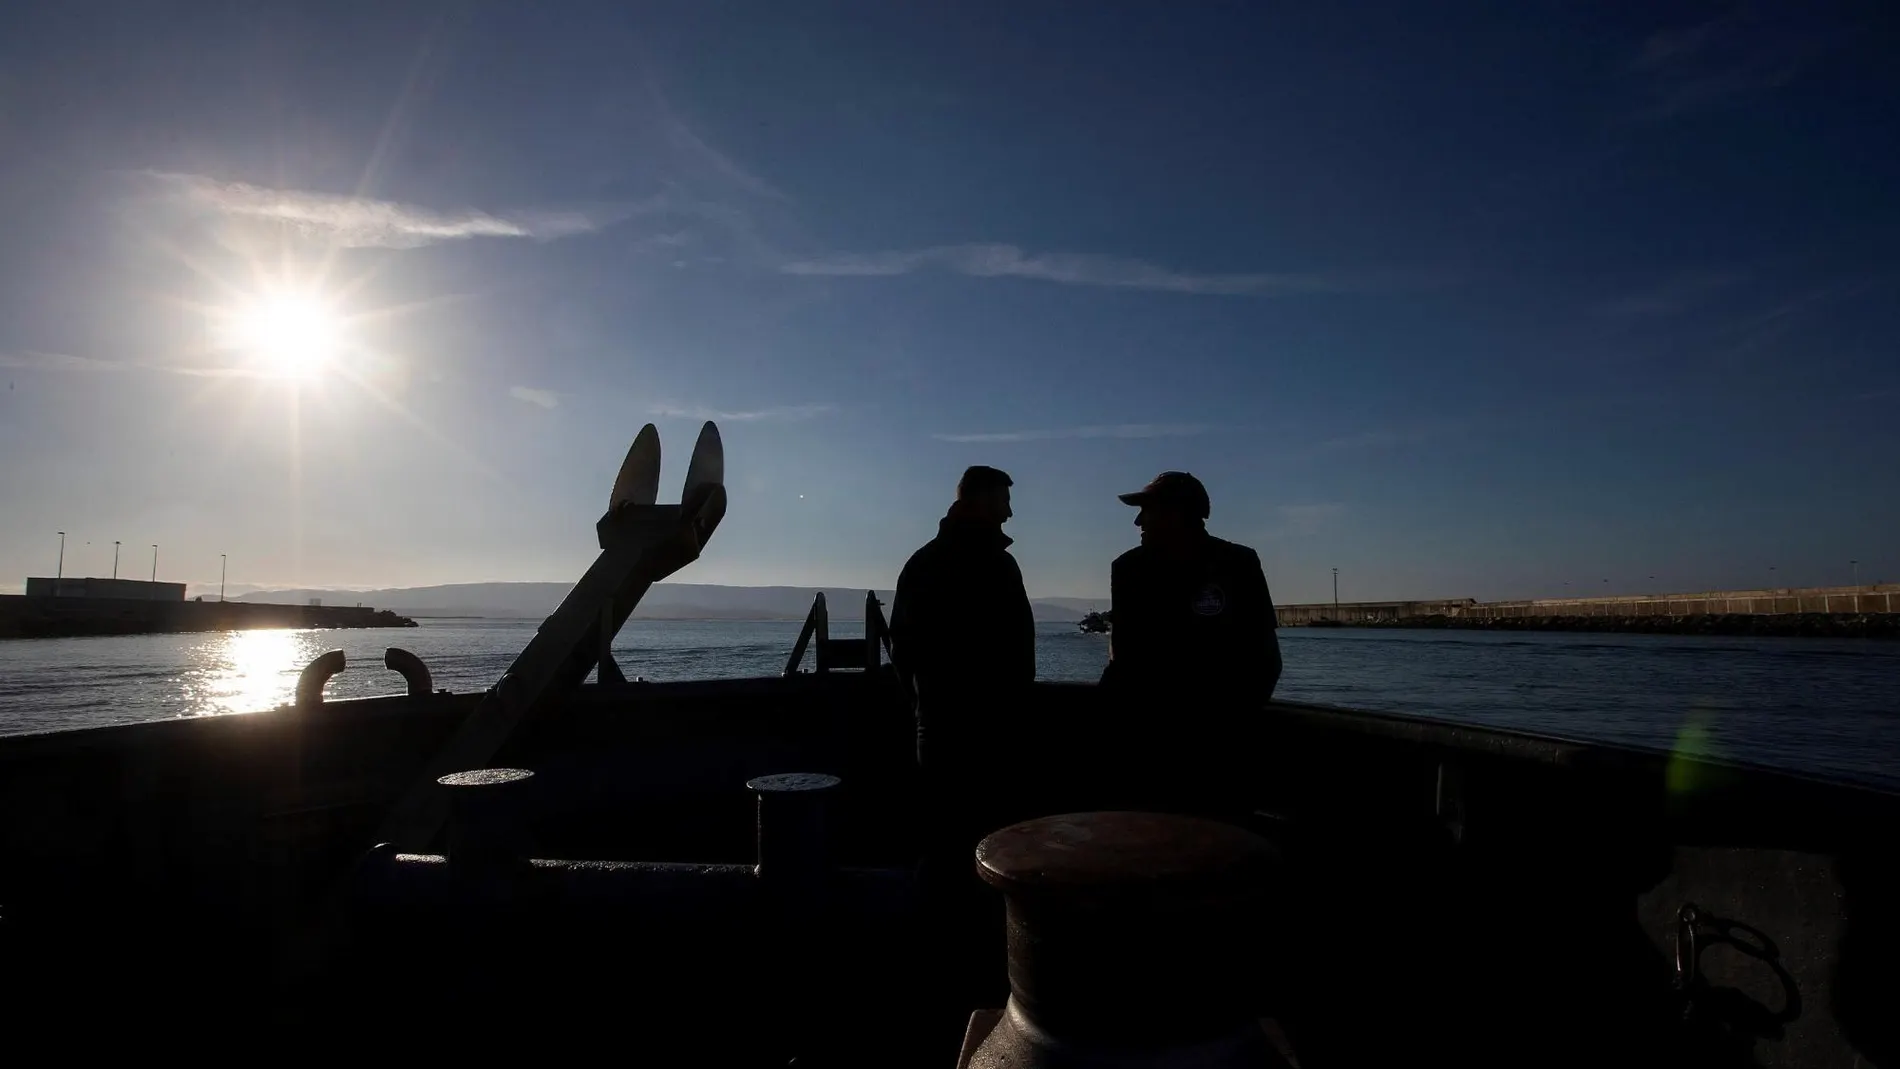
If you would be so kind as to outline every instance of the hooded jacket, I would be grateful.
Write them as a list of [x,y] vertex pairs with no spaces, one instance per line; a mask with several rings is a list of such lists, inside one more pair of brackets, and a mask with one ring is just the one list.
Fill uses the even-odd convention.
[[939,524],[939,535],[913,554],[898,578],[891,620],[893,658],[916,692],[920,760],[929,741],[959,750],[982,742],[1035,677],[1035,641],[1033,617],[1019,567],[1007,548],[1013,543],[997,525],[970,521],[955,504]]

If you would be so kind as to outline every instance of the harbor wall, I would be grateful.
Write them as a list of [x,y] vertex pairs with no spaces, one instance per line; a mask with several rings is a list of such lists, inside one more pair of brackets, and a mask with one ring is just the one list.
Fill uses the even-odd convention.
[[1373,624],[1419,617],[1460,615],[1479,603],[1472,599],[1429,600],[1305,604],[1276,606],[1277,623],[1282,627],[1308,626],[1316,623]]
[[113,578],[73,577],[28,577],[25,584],[25,594],[29,597],[46,597],[153,600],[183,602],[186,596],[186,584]]
[[147,599],[39,597],[0,594],[0,638],[64,637],[285,628],[363,628],[415,626],[414,620],[370,607],[295,605],[232,602],[156,601]]
[[1870,584],[1857,586],[1768,589],[1556,599],[1476,603],[1459,615],[1482,619],[1565,616],[1578,617],[1602,616],[1621,617],[1666,616],[1832,614],[1858,615],[1900,612],[1900,584]]
[[1900,613],[1900,583],[1852,586],[1768,589],[1485,602],[1469,599],[1301,604],[1276,607],[1280,626],[1301,626],[1336,620],[1345,624],[1367,624],[1430,617],[1483,621],[1520,618],[1627,617],[1729,615],[1860,615]]

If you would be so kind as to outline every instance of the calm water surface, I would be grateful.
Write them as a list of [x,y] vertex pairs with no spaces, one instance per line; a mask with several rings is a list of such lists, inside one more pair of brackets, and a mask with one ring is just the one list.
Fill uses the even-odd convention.
[[[1663,749],[1681,748],[1900,788],[1900,644],[1865,641],[1630,635],[1288,629],[1281,632],[1286,667],[1280,697]],[[440,687],[464,692],[490,687],[533,634],[535,621],[425,620],[420,628],[382,631],[266,631],[0,642],[0,734],[267,709],[289,701],[300,668],[325,649],[343,648],[353,666],[330,683],[332,697],[400,693],[402,681],[380,665],[382,648],[397,644],[422,656]],[[627,675],[663,681],[774,674],[781,670],[800,626],[798,622],[632,621],[615,646]],[[1078,633],[1072,625],[1038,626],[1038,675],[1050,680],[1094,680],[1106,661],[1107,639]]]

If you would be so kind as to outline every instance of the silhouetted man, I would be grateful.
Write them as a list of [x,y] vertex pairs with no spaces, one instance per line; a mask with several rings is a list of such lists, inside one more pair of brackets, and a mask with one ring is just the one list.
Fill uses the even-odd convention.
[[1001,526],[1012,516],[1009,476],[993,467],[967,468],[936,537],[912,555],[898,579],[891,621],[894,660],[916,693],[916,748],[923,794],[923,860],[920,881],[942,964],[942,979],[977,1004],[990,1004],[1004,989],[1002,943],[992,937],[1001,927],[1000,902],[985,893],[974,874],[974,850],[984,836],[1022,816],[1012,811],[1011,739],[1004,733],[1004,717],[1024,706],[1035,669],[1034,624],[1021,575]]
[[1194,475],[1164,471],[1142,490],[1119,497],[1136,508],[1142,544],[1113,561],[1111,577],[1112,622],[1109,664],[1103,676],[1103,689],[1131,742],[1130,760],[1147,760],[1167,790],[1201,796],[1227,789],[1244,769],[1248,714],[1258,713],[1269,699],[1282,671],[1274,608],[1260,560],[1253,549],[1212,536],[1204,527],[1211,510],[1207,491]]
[[939,526],[939,535],[912,555],[898,578],[891,621],[894,659],[917,693],[917,757],[927,774],[977,772],[986,754],[1001,748],[993,734],[1000,714],[1017,702],[1034,677],[1035,657],[1033,617],[1019,567],[1007,550],[1013,541],[1001,529],[1012,516],[1009,475],[989,466],[967,468],[957,487],[957,497]]

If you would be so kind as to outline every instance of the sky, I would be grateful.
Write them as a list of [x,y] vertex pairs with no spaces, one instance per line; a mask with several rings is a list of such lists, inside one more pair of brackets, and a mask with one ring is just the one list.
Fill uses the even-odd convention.
[[996,464],[1015,478],[1014,548],[1032,595],[1096,597],[1137,533],[1117,497],[1168,468],[1196,472],[1213,497],[1212,532],[1258,549],[1280,602],[1357,599],[1543,596],[1900,580],[1900,70],[1892,5],[1472,3],[1204,4],[585,3],[73,3],[13,12],[0,53],[0,590],[53,571],[63,530],[65,574],[130,574],[190,583],[253,586],[374,587],[579,577],[620,458],[643,422],[658,425],[665,449],[662,501],[675,497],[699,423],[716,419],[725,439],[730,512],[687,582],[885,587],[935,528],[965,465]]

